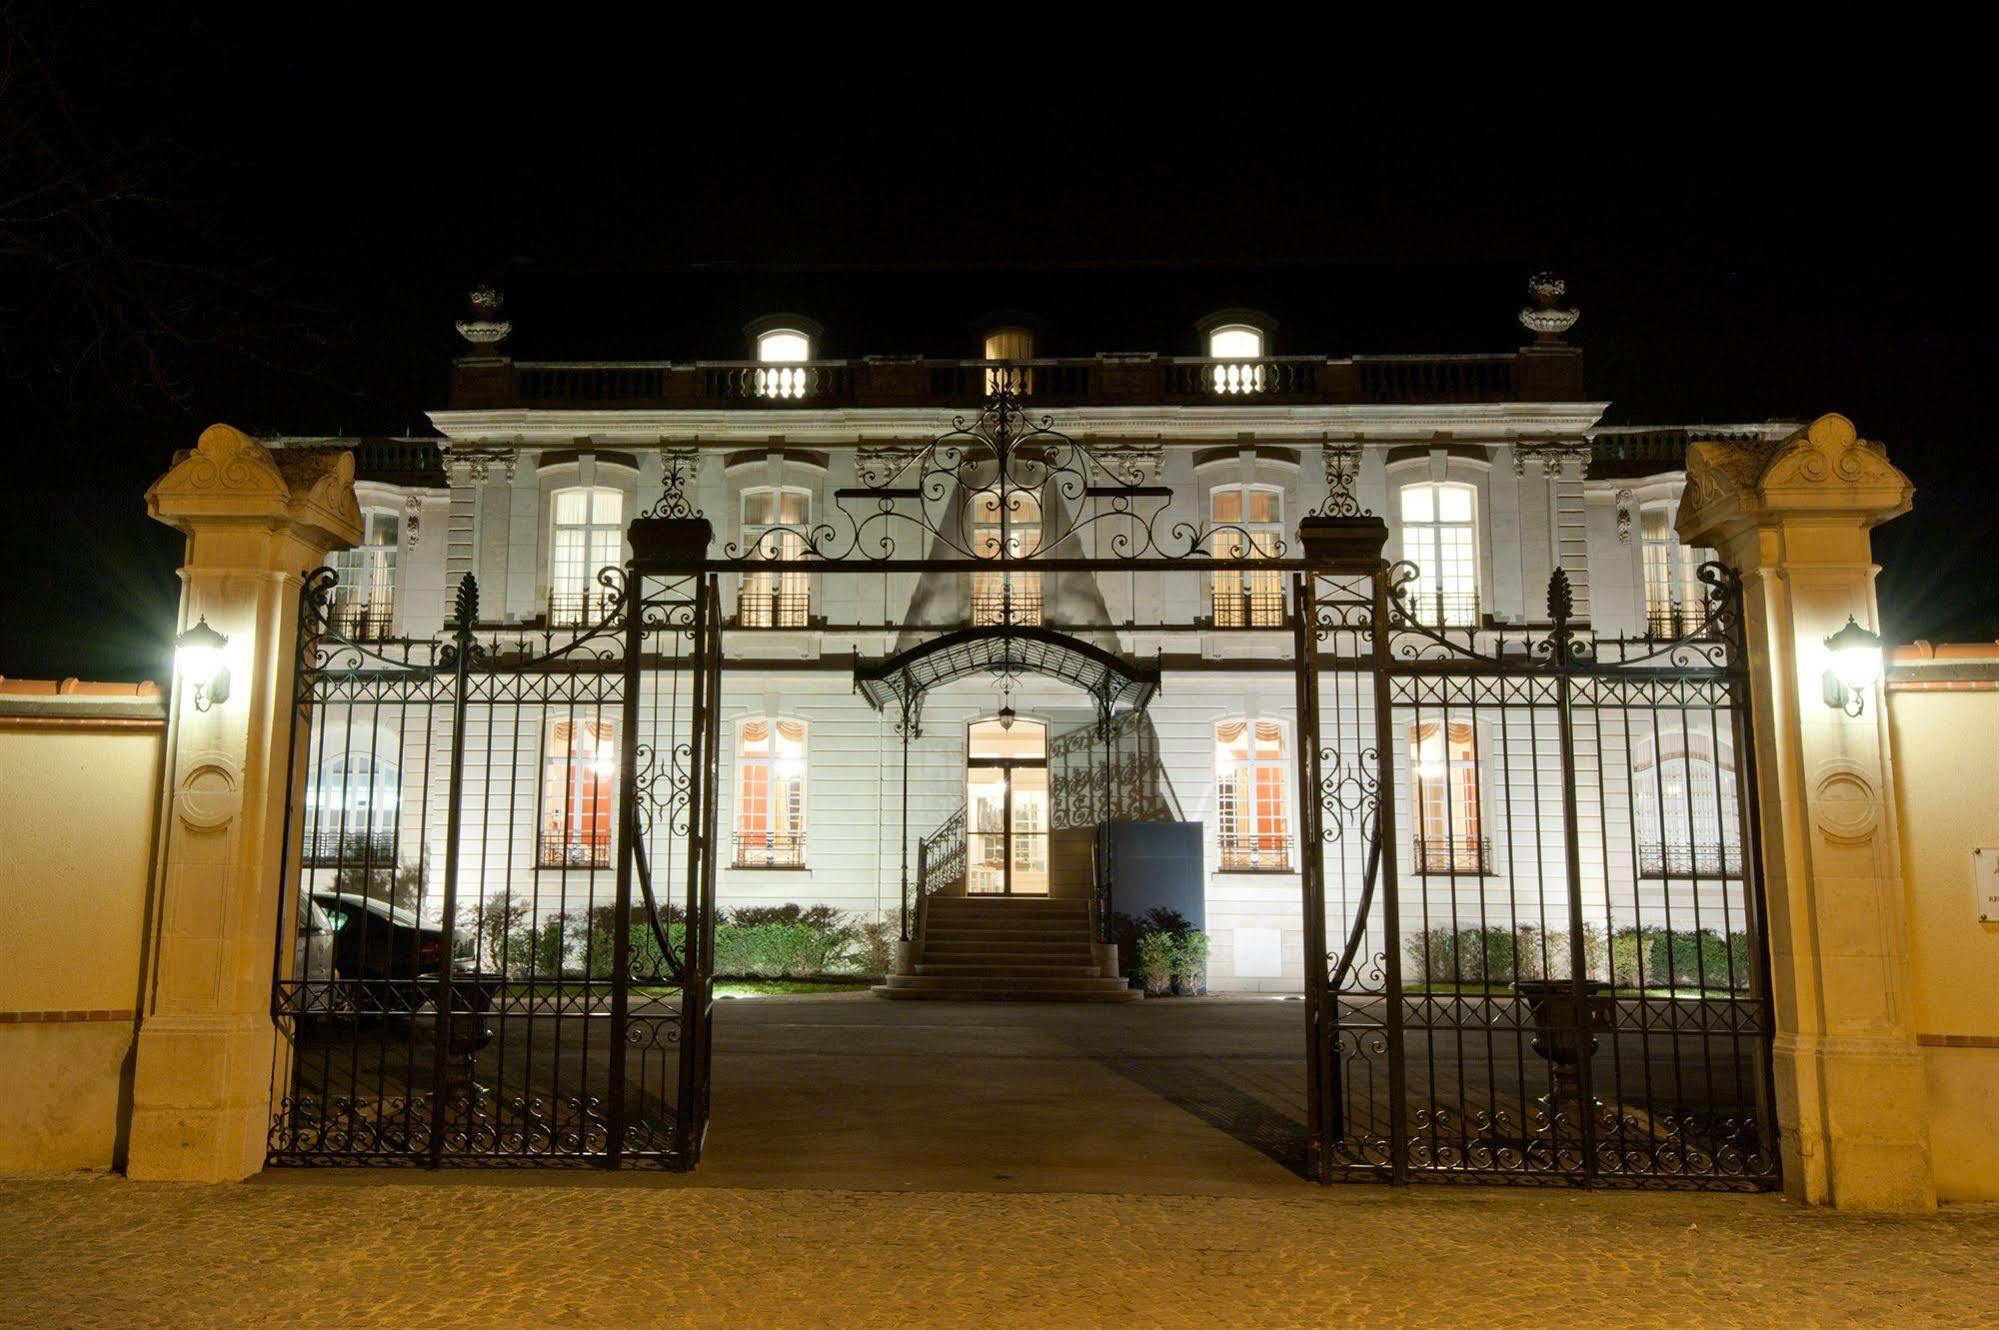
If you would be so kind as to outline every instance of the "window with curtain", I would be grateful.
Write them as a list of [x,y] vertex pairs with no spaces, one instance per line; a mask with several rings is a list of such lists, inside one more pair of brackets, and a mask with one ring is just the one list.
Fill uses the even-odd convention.
[[[1240,361],[1254,362],[1264,356],[1264,334],[1260,328],[1238,324],[1215,327],[1208,335],[1208,356],[1217,362]],[[1210,369],[1211,386],[1215,392],[1228,395],[1254,393],[1264,387],[1264,366],[1254,363],[1216,363]]]
[[804,721],[759,716],[741,722],[738,733],[737,778],[733,864],[737,867],[799,867],[805,863],[806,763],[807,726]]
[[1481,829],[1480,790],[1476,729],[1470,722],[1425,721],[1411,727],[1409,740],[1416,833],[1415,855],[1418,872],[1434,874],[1481,873],[1486,870],[1488,846]]
[[399,765],[394,751],[362,751],[331,755],[314,770],[307,792],[308,818],[303,837],[304,860],[311,864],[394,869],[400,790]]
[[[1031,330],[1015,327],[1004,327],[990,330],[983,339],[983,356],[986,361],[1021,362],[1032,360],[1034,352],[1034,338]],[[1032,391],[1033,370],[1029,366],[992,366],[986,370],[986,390],[989,395],[1005,389],[1023,397]]]
[[[806,489],[761,487],[746,490],[742,499],[742,545],[752,556],[782,561],[804,558],[810,518],[810,498]],[[740,593],[738,621],[742,627],[769,628],[807,627],[809,617],[809,577],[801,571],[745,573]]]
[[606,488],[558,490],[553,496],[549,592],[549,623],[556,626],[583,626],[601,621],[615,597],[596,581],[602,568],[622,563],[623,517],[621,492]]
[[758,396],[782,398],[804,397],[807,387],[807,371],[803,366],[812,359],[811,337],[797,329],[772,329],[759,335],[756,342],[756,356],[759,366],[755,375],[755,388]]
[[[968,505],[970,544],[975,558],[1000,559],[1026,559],[1039,549],[1043,511],[1037,493],[1031,489],[1007,488],[1003,495],[997,488],[973,492]],[[1042,584],[1038,571],[976,571],[972,576],[971,622],[976,625],[1010,623],[1036,625],[1043,622]]]
[[372,507],[363,509],[364,529],[362,544],[357,548],[332,552],[328,559],[338,578],[328,603],[332,629],[351,640],[381,639],[390,635],[394,609],[397,557],[402,528],[400,515],[390,508]]
[[1681,637],[1697,631],[1705,618],[1705,590],[1696,573],[1700,564],[1712,558],[1712,551],[1680,544],[1673,526],[1674,512],[1670,504],[1647,504],[1640,514],[1647,631],[1656,637]]
[[618,800],[619,743],[616,720],[567,718],[549,721],[545,734],[542,798],[537,862],[544,867],[610,867]]
[[1404,558],[1414,565],[1418,574],[1405,590],[1406,601],[1418,622],[1437,627],[1477,626],[1480,616],[1475,488],[1469,484],[1428,482],[1401,487],[1399,502]]
[[[1210,491],[1210,512],[1216,558],[1272,558],[1282,546],[1282,493],[1275,486],[1222,485]],[[1213,622],[1216,628],[1278,626],[1285,622],[1284,576],[1280,571],[1240,570],[1213,574],[1212,604]]]
[[1287,871],[1291,866],[1288,803],[1288,772],[1283,725],[1276,721],[1232,719],[1221,721],[1216,730],[1216,756],[1218,781],[1217,820],[1221,869],[1225,871]]
[[1737,783],[1733,747],[1725,735],[1718,742],[1708,717],[1663,713],[1656,732],[1640,736],[1634,745],[1632,771],[1638,873],[1643,878],[1739,879],[1742,869]]

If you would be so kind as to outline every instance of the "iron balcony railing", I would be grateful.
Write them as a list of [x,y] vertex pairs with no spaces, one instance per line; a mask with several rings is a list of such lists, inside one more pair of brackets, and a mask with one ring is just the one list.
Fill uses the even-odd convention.
[[737,627],[746,628],[803,628],[809,625],[809,593],[802,591],[759,592],[751,590],[741,594],[738,603]]
[[612,837],[609,828],[600,829],[584,827],[558,831],[543,831],[539,841],[538,865],[545,868],[608,868],[611,864]]
[[1287,620],[1286,596],[1281,590],[1246,592],[1238,588],[1217,587],[1212,596],[1212,626],[1216,628],[1271,627],[1283,626]]
[[329,626],[334,632],[350,641],[378,641],[388,638],[392,634],[393,601],[378,598],[365,601],[337,602],[330,607],[328,613]]
[[806,840],[803,832],[737,831],[734,836],[733,866],[739,868],[802,868],[806,862]]
[[373,826],[364,818],[342,827],[337,810],[321,825],[308,829],[302,839],[303,861],[309,866],[373,867],[394,867],[396,832],[395,826]]
[[1704,607],[1692,605],[1649,606],[1646,618],[1647,634],[1652,637],[1671,640],[1714,633],[1715,626],[1709,619]]
[[1480,598],[1474,593],[1452,593],[1424,592],[1406,596],[1404,601],[1412,618],[1416,623],[1435,628],[1454,628],[1477,627],[1481,619]]
[[593,627],[608,621],[615,607],[618,598],[608,590],[550,594],[547,607],[547,622],[550,627],[567,628]]
[[971,597],[971,622],[974,626],[995,625],[1009,622],[1016,625],[1040,625],[1043,621],[1044,606],[1039,576],[1015,574],[1012,587],[1004,592],[997,587],[976,589]]
[[1742,875],[1742,852],[1739,844],[1642,841],[1637,844],[1638,873],[1643,878],[1682,878],[1739,879]]
[[1490,860],[1488,839],[1484,837],[1452,837],[1441,840],[1418,837],[1414,845],[1415,866],[1418,873],[1446,875],[1457,874],[1481,875],[1487,871]]
[[453,406],[618,406],[744,408],[859,406],[959,406],[977,404],[999,387],[1040,404],[1077,406],[1200,403],[1398,404],[1581,400],[1580,355],[1524,357],[1517,354],[1349,357],[1295,356],[1241,359],[1163,356],[1151,353],[1106,353],[1095,356],[1020,360],[942,359],[887,355],[783,364],[736,361],[676,363],[651,361],[548,362],[495,360],[461,367],[454,379]]
[[1225,871],[1289,871],[1293,865],[1288,837],[1269,835],[1224,835],[1219,838],[1220,868]]

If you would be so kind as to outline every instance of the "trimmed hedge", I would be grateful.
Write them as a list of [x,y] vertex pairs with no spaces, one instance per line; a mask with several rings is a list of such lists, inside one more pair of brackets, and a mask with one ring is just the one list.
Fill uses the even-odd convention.
[[[1615,988],[1747,989],[1750,981],[1749,944],[1746,934],[1738,932],[1723,936],[1709,929],[1682,931],[1649,926],[1621,928],[1606,938],[1600,926],[1583,925],[1583,950],[1589,978],[1608,979]],[[1405,938],[1405,982],[1505,986],[1521,980],[1564,979],[1572,974],[1571,938],[1567,930],[1543,930],[1528,924],[1517,929],[1434,927]]]
[[[743,908],[722,912],[716,924],[713,974],[719,978],[807,978],[825,975],[879,977],[890,969],[895,933],[889,922],[864,916],[847,917],[829,907],[791,905]],[[534,924],[531,903],[505,895],[476,912],[471,932],[477,941],[479,965],[509,978],[608,977],[612,972],[616,919],[610,907],[548,917]],[[661,974],[665,969],[654,932],[646,923],[634,923],[627,934],[631,973],[641,976]],[[677,908],[669,911],[666,932],[675,952],[685,952],[685,924]]]

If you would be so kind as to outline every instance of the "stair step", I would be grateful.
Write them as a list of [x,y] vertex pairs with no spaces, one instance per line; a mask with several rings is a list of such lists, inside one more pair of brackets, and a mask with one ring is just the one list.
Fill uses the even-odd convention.
[[1095,954],[1088,948],[1081,945],[1040,947],[959,943],[927,943],[920,951],[918,959],[928,961],[956,961],[980,963],[1018,963],[1041,964],[1062,963],[1095,964]]
[[924,930],[925,942],[1010,942],[1062,944],[1085,944],[1088,940],[1088,934],[1067,930],[1043,930],[1000,928],[968,928],[931,926]]
[[963,977],[980,978],[989,977],[1102,978],[1100,967],[1092,964],[1058,964],[957,961],[943,962],[922,961],[915,966],[918,975],[928,977]]
[[1098,976],[1053,977],[1025,976],[949,977],[920,975],[889,975],[885,983],[892,988],[973,989],[983,991],[1006,991],[1016,989],[1041,989],[1079,991],[1126,988],[1128,984],[1124,979]]
[[1133,988],[1084,991],[1014,989],[1003,991],[981,991],[959,988],[933,990],[925,989],[893,988],[881,984],[870,991],[879,998],[902,1001],[984,1001],[1094,1003],[1127,1003],[1144,1001],[1143,991]]

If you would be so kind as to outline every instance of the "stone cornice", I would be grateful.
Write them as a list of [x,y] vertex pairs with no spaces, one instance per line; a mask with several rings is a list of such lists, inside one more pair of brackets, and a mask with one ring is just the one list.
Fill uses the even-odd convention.
[[1846,520],[1866,529],[1910,510],[1914,488],[1908,477],[1891,464],[1881,444],[1859,438],[1853,424],[1841,414],[1826,414],[1783,440],[1696,441],[1688,447],[1687,486],[1676,525],[1682,542],[1717,547],[1724,537],[1746,525],[1769,526],[1785,520]]
[[145,495],[150,516],[186,532],[199,522],[234,521],[275,530],[286,526],[308,528],[320,533],[335,548],[352,546],[362,538],[362,520],[354,492],[354,459],[346,449],[290,448],[274,452],[229,425],[216,424],[203,431],[195,449],[178,454],[171,469],[150,487]]
[[[1363,442],[1484,441],[1582,442],[1607,407],[1607,402],[1424,405],[1262,406],[1186,406],[1055,408],[1046,412],[1056,430],[1092,438],[1133,437],[1166,442],[1212,443],[1246,434],[1269,440]],[[670,442],[761,443],[779,435],[789,441],[851,442],[933,438],[973,412],[928,408],[860,408],[817,410],[546,410],[509,408],[486,410],[440,410],[429,413],[433,425],[451,439],[484,446],[573,446],[579,437],[637,445]]]

